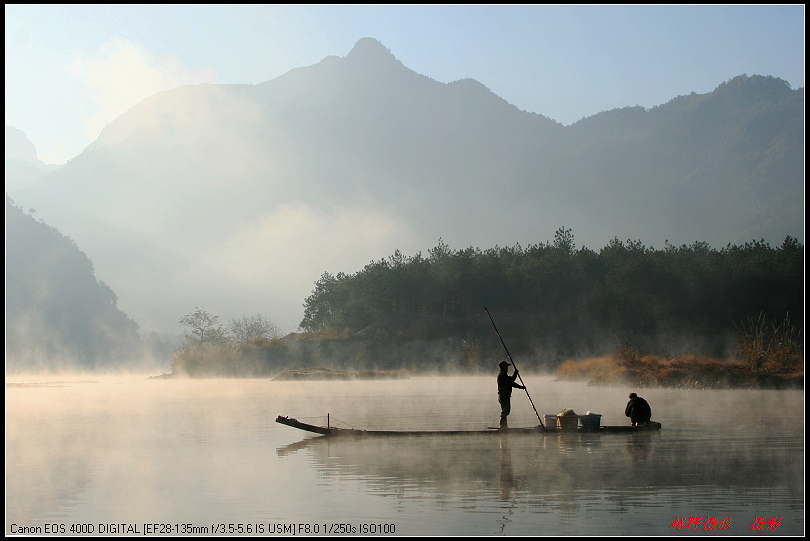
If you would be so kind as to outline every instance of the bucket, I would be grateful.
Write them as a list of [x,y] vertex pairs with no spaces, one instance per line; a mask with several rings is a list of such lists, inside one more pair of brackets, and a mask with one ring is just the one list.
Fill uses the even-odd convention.
[[576,415],[557,415],[557,420],[559,427],[563,430],[576,430],[578,425],[579,417]]
[[544,419],[543,424],[546,429],[557,429],[557,415],[550,415],[546,414],[548,415],[544,415]]
[[583,428],[599,428],[601,423],[601,414],[588,414],[579,416],[580,423]]

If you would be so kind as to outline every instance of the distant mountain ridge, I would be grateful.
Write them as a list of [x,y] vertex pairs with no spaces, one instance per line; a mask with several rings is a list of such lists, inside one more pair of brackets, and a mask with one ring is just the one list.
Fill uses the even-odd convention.
[[[97,141],[59,170],[10,194],[77,240],[117,292],[131,317],[167,322],[201,302],[233,312],[296,310],[321,272],[353,272],[368,261],[395,252],[423,251],[441,237],[454,246],[487,246],[548,241],[559,226],[571,227],[578,243],[598,250],[612,238],[637,239],[656,246],[706,241],[716,246],[762,238],[778,244],[789,234],[803,242],[804,91],[773,77],[741,76],[719,85],[711,94],[680,96],[651,110],[635,107],[613,110],[564,126],[539,114],[521,111],[470,78],[444,84],[408,69],[378,41],[365,37],[344,57],[331,57],[257,85],[193,85],[163,92],[146,99],[104,129]],[[292,271],[304,262],[307,272]]]
[[38,158],[37,149],[24,132],[14,127],[5,125],[5,170],[6,190],[14,191],[58,168],[58,166],[47,165]]

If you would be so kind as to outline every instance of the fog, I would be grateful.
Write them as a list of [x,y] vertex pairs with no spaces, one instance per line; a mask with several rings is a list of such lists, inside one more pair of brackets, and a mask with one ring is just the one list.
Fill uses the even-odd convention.
[[[294,332],[302,318],[301,305],[322,273],[351,273],[398,250],[407,255],[425,253],[441,239],[455,249],[548,242],[561,225],[572,229],[577,245],[599,250],[612,238],[639,239],[650,246],[706,241],[716,246],[762,238],[779,245],[788,233],[803,241],[802,154],[788,152],[764,174],[745,169],[746,183],[694,151],[693,144],[673,149],[669,132],[649,132],[663,117],[692,133],[690,108],[679,99],[651,111],[635,108],[604,113],[566,128],[543,116],[521,111],[471,79],[442,84],[408,69],[379,42],[364,38],[344,57],[333,56],[258,85],[191,85],[155,94],[110,123],[86,151],[55,171],[15,172],[6,187],[15,202],[74,240],[93,262],[96,275],[115,291],[120,309],[147,331],[175,332],[178,318],[200,304],[224,319],[262,312],[283,329]],[[775,79],[744,78],[739,81],[753,87],[772,84],[779,99],[794,100],[797,94]],[[646,126],[650,136],[640,148],[630,125]],[[777,132],[790,141],[794,135],[788,123]],[[717,150],[733,157],[740,149],[733,146]],[[775,177],[782,178],[779,190],[769,188]],[[734,85],[721,85],[715,93],[730,92]],[[711,94],[689,97],[714,102]],[[628,138],[615,141],[616,129]]]
[[[801,391],[696,391],[672,389],[635,389],[651,403],[654,419],[664,424],[660,433],[637,435],[472,436],[330,440],[272,422],[278,414],[324,425],[327,412],[333,422],[371,429],[480,429],[498,422],[495,376],[472,378],[427,377],[393,381],[275,382],[267,380],[151,379],[146,376],[76,374],[61,377],[25,376],[6,378],[6,533],[11,525],[145,523],[157,521],[211,527],[213,523],[270,524],[291,522],[393,523],[399,534],[459,533],[530,533],[542,517],[550,533],[596,533],[595,527],[626,533],[665,533],[676,516],[733,517],[735,528],[746,529],[755,516],[784,517],[778,533],[793,534],[803,531],[803,400]],[[605,425],[627,424],[623,414],[628,388],[556,382],[550,377],[524,376],[524,380],[541,415],[567,408],[601,413]],[[510,426],[534,426],[538,422],[522,391],[515,390]]]

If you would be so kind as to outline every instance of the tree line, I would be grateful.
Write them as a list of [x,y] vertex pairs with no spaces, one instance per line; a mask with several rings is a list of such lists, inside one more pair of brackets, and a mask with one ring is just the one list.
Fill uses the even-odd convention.
[[[408,258],[398,251],[386,259],[371,262],[355,274],[323,274],[306,300],[301,333],[282,338],[275,325],[259,314],[220,324],[218,317],[199,307],[178,321],[191,331],[173,356],[172,373],[203,376],[268,376],[284,369],[320,366],[338,369],[434,369],[482,370],[504,354],[482,309],[491,309],[513,352],[527,368],[550,369],[573,357],[601,354],[616,349],[677,356],[685,352],[740,359],[757,369],[765,365],[786,367],[802,359],[800,333],[803,323],[803,246],[790,236],[776,249],[761,240],[716,250],[702,242],[656,250],[636,241],[613,240],[598,252],[576,246],[571,229],[559,228],[552,242],[522,247],[453,250],[441,240],[424,258],[420,253]],[[700,348],[677,352],[652,349],[661,335],[700,337]],[[605,338],[620,339],[607,345]]]
[[645,337],[661,332],[713,336],[732,333],[741,322],[759,318],[776,321],[787,318],[803,329],[804,246],[788,235],[780,247],[772,247],[763,240],[716,249],[703,242],[655,249],[637,241],[613,239],[598,252],[587,248],[577,249],[572,231],[561,226],[552,242],[510,247],[452,249],[441,240],[424,257],[421,253],[408,257],[397,251],[385,260],[373,261],[356,273],[323,274],[304,303],[305,313],[300,328],[315,333],[344,329],[356,333],[386,315],[404,313],[464,317],[487,306],[492,309],[520,311],[544,322],[545,333],[558,329],[582,336],[592,332],[632,334]]

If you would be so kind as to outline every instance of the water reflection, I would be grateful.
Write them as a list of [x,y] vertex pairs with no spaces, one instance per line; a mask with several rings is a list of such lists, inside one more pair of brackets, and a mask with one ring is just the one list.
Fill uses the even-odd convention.
[[608,502],[615,512],[624,513],[633,508],[659,508],[676,504],[662,496],[681,497],[674,487],[701,487],[686,491],[690,513],[726,513],[753,504],[743,496],[755,490],[761,499],[764,490],[768,498],[757,512],[790,514],[795,519],[803,504],[803,467],[796,461],[802,452],[799,445],[774,450],[764,441],[717,441],[713,444],[693,435],[664,433],[626,434],[594,434],[558,433],[551,435],[389,437],[346,440],[319,437],[309,438],[278,450],[279,457],[305,449],[323,478],[361,478],[373,481],[375,492],[407,496],[411,490],[424,497],[427,493],[452,495],[484,505],[488,494],[496,493],[501,502],[527,501],[560,514],[562,524],[573,525],[574,518],[585,509]]
[[630,464],[634,467],[648,460],[651,451],[653,435],[648,433],[640,433],[638,434],[631,434],[627,436],[627,453],[630,458]]
[[529,491],[541,494],[567,487],[587,488],[604,484],[608,479],[616,486],[628,486],[634,484],[633,478],[617,475],[648,459],[653,452],[655,435],[638,438],[633,435],[614,435],[557,433],[548,435],[459,435],[393,436],[355,439],[312,437],[278,448],[277,455],[282,458],[302,450],[310,454],[322,475],[356,476],[362,472],[380,482],[400,483],[403,478],[456,488],[475,485],[496,489],[504,499],[510,499],[516,490]]
[[[543,535],[669,534],[668,526],[679,516],[734,517],[738,535],[755,516],[783,517],[777,534],[795,535],[803,533],[804,482],[803,392],[746,393],[645,390],[664,427],[660,432],[632,434],[556,433],[552,434],[391,437],[345,440],[313,436],[273,422],[279,413],[303,418],[332,412],[361,428],[476,429],[492,424],[492,379],[451,378],[390,382],[281,383],[257,380],[148,381],[18,385],[6,388],[6,532],[10,522],[32,524],[55,518],[66,521],[259,522],[355,520],[397,522],[400,534],[478,535],[487,534],[537,535],[540,523]],[[622,424],[626,389],[599,389],[525,378],[532,388],[548,390],[535,401],[547,412],[564,408],[604,411],[606,424]],[[723,414],[755,408],[768,423],[722,423]],[[515,405],[515,426],[536,424],[532,410]],[[704,413],[694,413],[697,398]]]
[[509,438],[507,434],[499,435],[500,453],[499,479],[501,499],[506,500],[511,500],[514,492],[518,485],[513,471],[511,451],[509,444]]

